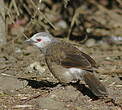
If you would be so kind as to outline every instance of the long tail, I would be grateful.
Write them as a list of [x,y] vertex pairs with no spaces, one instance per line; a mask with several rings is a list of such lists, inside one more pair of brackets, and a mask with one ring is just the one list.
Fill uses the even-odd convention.
[[104,85],[96,78],[94,74],[90,72],[86,72],[83,76],[83,78],[85,82],[89,87],[93,93],[95,95],[99,97],[107,96],[108,94],[108,93]]

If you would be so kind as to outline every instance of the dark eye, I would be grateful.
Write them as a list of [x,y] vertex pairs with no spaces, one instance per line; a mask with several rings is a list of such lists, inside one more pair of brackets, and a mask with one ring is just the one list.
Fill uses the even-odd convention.
[[36,39],[38,43],[39,42],[43,40],[42,39]]

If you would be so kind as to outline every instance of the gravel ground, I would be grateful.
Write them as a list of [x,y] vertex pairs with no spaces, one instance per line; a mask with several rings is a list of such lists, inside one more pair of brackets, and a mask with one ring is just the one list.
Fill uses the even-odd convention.
[[91,92],[88,88],[83,81],[81,81],[77,88],[71,85],[65,86],[66,87],[60,86],[59,86],[58,82],[52,75],[49,71],[44,61],[44,57],[39,51],[39,50],[34,47],[30,46],[28,46],[25,44],[18,44],[10,45],[8,44],[5,48],[1,48],[0,57],[0,110],[122,110],[122,74],[122,46],[120,45],[114,45],[112,46],[108,45],[100,44],[96,46],[92,46],[88,47],[84,45],[77,46],[79,49],[85,52],[91,56],[95,59],[99,67],[97,72],[96,74],[97,76],[106,87],[108,91],[109,95],[109,96],[103,99],[96,98]]

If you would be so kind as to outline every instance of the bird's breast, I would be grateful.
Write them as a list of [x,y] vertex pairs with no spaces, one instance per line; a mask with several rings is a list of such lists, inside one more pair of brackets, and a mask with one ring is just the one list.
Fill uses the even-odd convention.
[[81,80],[82,78],[82,77],[86,71],[78,68],[71,68],[67,69],[66,73],[68,76],[68,74],[72,76],[73,81]]
[[68,68],[69,72],[73,74],[78,73],[82,73],[84,70],[77,68],[69,68],[69,70]]

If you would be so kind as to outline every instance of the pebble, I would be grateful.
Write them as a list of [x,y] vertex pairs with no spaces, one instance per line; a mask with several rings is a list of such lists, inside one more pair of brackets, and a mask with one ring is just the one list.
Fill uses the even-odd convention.
[[67,25],[65,21],[61,20],[60,21],[56,23],[56,27],[58,27],[62,29],[66,29],[67,27]]
[[91,47],[95,45],[96,43],[97,42],[93,39],[88,39],[86,42],[86,46],[89,47]]
[[45,71],[46,70],[43,65],[43,67],[42,67],[39,62],[35,62],[31,64],[27,67],[27,71],[31,73],[34,73],[32,72],[37,71],[37,74],[38,72],[41,76]]
[[28,82],[24,80],[22,81],[13,76],[14,77],[7,75],[9,76],[5,75],[7,76],[4,75],[1,75],[0,78],[0,90],[4,91],[5,93],[10,94],[16,92],[16,90],[20,89],[26,86],[27,86]]
[[46,98],[39,98],[38,103],[39,103],[39,107],[42,109],[46,110],[69,110],[67,109],[66,109],[65,104],[64,102],[61,102],[53,99],[49,97],[44,97]]

